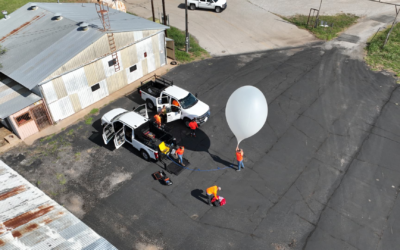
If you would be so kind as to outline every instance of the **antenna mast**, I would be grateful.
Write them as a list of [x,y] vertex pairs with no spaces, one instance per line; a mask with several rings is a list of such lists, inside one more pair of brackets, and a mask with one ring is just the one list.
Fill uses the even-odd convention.
[[97,3],[95,4],[96,10],[102,22],[103,26],[103,32],[107,32],[107,34],[110,50],[112,54],[112,57],[114,61],[114,65],[115,71],[116,72],[120,71],[120,67],[118,57],[117,50],[114,37],[112,32],[108,32],[111,31],[111,26],[109,18],[109,6],[104,4],[102,0],[99,4]]

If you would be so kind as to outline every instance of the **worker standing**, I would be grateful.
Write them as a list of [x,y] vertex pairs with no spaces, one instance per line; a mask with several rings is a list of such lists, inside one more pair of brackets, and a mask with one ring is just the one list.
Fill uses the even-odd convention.
[[212,205],[211,201],[214,196],[218,201],[218,196],[217,194],[218,190],[221,190],[221,187],[215,186],[211,186],[213,187],[210,187],[206,189],[206,193],[208,198],[208,203],[211,207]]
[[183,162],[183,158],[184,148],[185,147],[181,146],[176,150],[175,155],[175,157],[178,157],[180,162],[179,163],[183,166],[185,166]]
[[236,150],[236,156],[238,163],[238,169],[235,171],[241,171],[241,166],[244,170],[245,167],[243,163],[243,149],[239,149],[239,147],[237,147]]
[[195,132],[198,127],[198,125],[195,119],[193,118],[191,122],[189,124],[190,130],[191,128],[191,132],[190,134],[192,138],[192,136],[196,137]]
[[162,122],[166,123],[166,118],[167,110],[164,104],[159,114],[159,115],[162,119]]
[[161,117],[157,114],[154,116],[155,120],[155,121],[158,127],[161,128]]

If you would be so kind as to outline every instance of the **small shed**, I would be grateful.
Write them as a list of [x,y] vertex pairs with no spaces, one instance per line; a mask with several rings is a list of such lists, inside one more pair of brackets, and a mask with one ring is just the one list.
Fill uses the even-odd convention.
[[24,139],[51,125],[52,123],[41,97],[40,97],[10,78],[6,78],[0,81],[0,119],[3,126],[4,126],[22,139]]

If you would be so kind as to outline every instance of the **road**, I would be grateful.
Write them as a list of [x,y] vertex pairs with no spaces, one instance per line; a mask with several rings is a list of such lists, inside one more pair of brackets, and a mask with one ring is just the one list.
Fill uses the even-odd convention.
[[[189,21],[189,33],[199,41],[200,46],[207,50],[213,56],[228,55],[267,50],[271,49],[303,45],[317,41],[314,36],[307,31],[299,29],[294,25],[287,22],[275,15],[247,1],[235,0],[229,0],[227,9],[220,13],[216,13],[210,10],[204,10],[200,9],[193,11],[188,11]],[[185,30],[185,18],[184,1],[178,0],[166,0],[166,12],[170,17],[170,24],[182,30]],[[144,0],[126,0],[124,2],[128,11],[136,14],[142,17],[148,18],[152,16],[150,1]],[[161,1],[154,1],[156,17],[162,11]]]
[[[102,144],[100,121],[102,114],[116,107],[130,108],[142,103],[137,93],[131,93],[101,109],[99,114],[93,116],[93,123],[87,124],[83,121],[50,138],[42,139],[31,146],[20,147],[3,154],[0,158],[80,218],[119,249],[233,249],[336,249],[397,249],[400,229],[396,222],[400,215],[400,204],[398,194],[400,186],[399,151],[400,150],[399,115],[400,92],[395,80],[389,73],[371,72],[363,62],[348,55],[345,49],[336,47],[327,48],[323,43],[314,46],[214,58],[177,67],[166,75],[176,84],[194,93],[211,107],[211,117],[194,138],[187,137],[188,132],[179,121],[173,124],[181,142],[187,149],[185,155],[191,162],[190,169],[177,176],[171,176],[174,184],[167,188],[151,178],[151,174],[161,169],[161,164],[143,161],[134,149],[125,145],[117,150]],[[227,99],[234,90],[245,85],[257,86],[265,95],[269,106],[269,116],[266,124],[258,134],[242,142],[245,154],[245,170],[236,173],[233,166],[236,141],[226,122],[224,112]],[[222,186],[220,195],[226,198],[228,204],[221,208],[207,206],[203,190],[212,185]]]

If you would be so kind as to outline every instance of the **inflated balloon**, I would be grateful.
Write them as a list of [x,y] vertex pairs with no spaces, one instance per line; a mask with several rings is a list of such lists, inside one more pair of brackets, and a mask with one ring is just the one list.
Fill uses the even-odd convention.
[[236,137],[239,145],[241,141],[256,134],[264,125],[266,121],[268,113],[268,107],[266,99],[262,92],[258,88],[251,86],[243,86],[238,89],[232,93],[228,100],[226,107],[226,116],[227,122],[231,130]]

